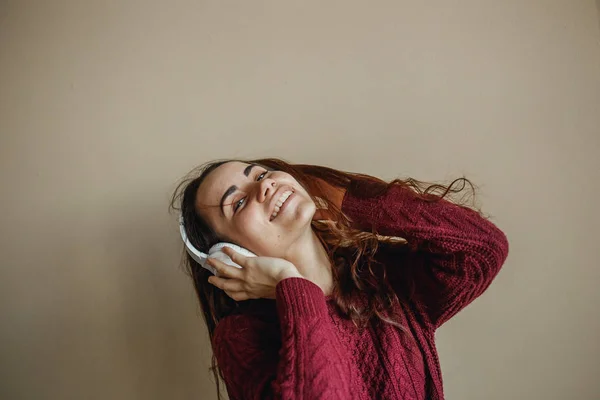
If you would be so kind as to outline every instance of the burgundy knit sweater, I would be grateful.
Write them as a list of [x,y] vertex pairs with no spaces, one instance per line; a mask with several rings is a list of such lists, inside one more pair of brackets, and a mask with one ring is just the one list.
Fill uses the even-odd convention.
[[[326,296],[317,285],[304,278],[286,278],[276,286],[276,300],[271,300],[274,318],[267,318],[258,314],[246,313],[227,316],[218,323],[213,336],[213,348],[231,400],[242,399],[443,399],[442,379],[434,337],[436,329],[476,298],[488,287],[508,256],[508,243],[505,235],[493,224],[472,210],[457,206],[445,200],[431,203],[416,198],[412,189],[396,186],[385,194],[374,198],[361,198],[346,192],[341,209],[353,220],[370,231],[373,225],[379,234],[404,237],[408,242],[407,251],[380,254],[392,285],[401,300],[394,304],[394,315],[406,331],[374,320],[362,331],[337,311],[331,296]],[[357,295],[358,300],[366,304],[365,295]]]

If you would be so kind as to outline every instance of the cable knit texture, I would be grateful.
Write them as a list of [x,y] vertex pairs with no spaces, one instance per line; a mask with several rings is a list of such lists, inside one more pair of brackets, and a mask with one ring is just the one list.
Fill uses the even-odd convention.
[[[338,312],[330,295],[326,297],[318,286],[304,278],[288,278],[277,284],[275,301],[256,301],[258,313],[247,312],[226,317],[217,325],[213,339],[213,348],[219,365],[223,372],[229,397],[234,399],[443,399],[442,378],[434,338],[435,330],[477,297],[488,287],[508,256],[508,243],[505,235],[493,224],[475,211],[455,205],[445,200],[431,203],[418,199],[411,188],[395,186],[385,194],[374,198],[365,198],[346,192],[341,209],[368,232],[373,226],[380,234],[404,237],[409,243],[404,252],[381,251],[378,256],[390,274],[390,280],[401,301],[394,303],[394,317],[406,328],[405,332],[395,327],[374,320],[362,331]],[[367,296],[357,294],[357,301],[367,305]],[[272,308],[272,318],[266,317],[268,307]]]

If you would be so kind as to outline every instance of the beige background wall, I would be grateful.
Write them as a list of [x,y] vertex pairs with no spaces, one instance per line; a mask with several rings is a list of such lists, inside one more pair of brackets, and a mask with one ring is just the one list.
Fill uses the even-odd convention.
[[600,37],[598,3],[593,0],[427,1],[134,1],[5,1],[0,2],[0,356],[0,399],[214,399],[214,387],[207,370],[211,353],[190,283],[178,267],[181,246],[174,217],[167,214],[167,200],[177,180],[191,168],[212,158],[278,156],[295,162],[318,163],[387,178],[412,176],[423,180],[447,180],[464,174],[481,186],[480,201],[511,240],[509,261],[488,292],[439,331],[438,340],[448,399],[600,399],[599,240],[600,151]]

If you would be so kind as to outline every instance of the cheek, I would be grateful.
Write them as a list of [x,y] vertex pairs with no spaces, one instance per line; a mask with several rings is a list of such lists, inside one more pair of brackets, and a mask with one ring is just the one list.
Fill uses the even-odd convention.
[[248,234],[252,234],[256,233],[259,229],[261,225],[258,220],[248,214],[240,218],[237,222],[237,227],[240,233],[248,235]]
[[256,242],[258,238],[267,234],[269,230],[264,220],[264,216],[260,216],[255,212],[248,212],[251,210],[246,210],[247,212],[239,215],[234,228],[244,241]]

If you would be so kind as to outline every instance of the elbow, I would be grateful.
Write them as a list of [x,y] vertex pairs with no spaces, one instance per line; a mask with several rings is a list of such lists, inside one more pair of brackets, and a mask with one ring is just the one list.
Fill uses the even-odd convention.
[[509,250],[509,243],[507,238],[505,234],[501,230],[497,229],[493,237],[489,246],[494,260],[493,262],[497,271],[503,266],[508,256]]
[[504,264],[508,256],[509,248],[508,240],[505,234],[500,230],[496,230],[493,235],[491,235],[483,242],[481,247],[474,254],[470,264],[476,267],[474,272],[476,285],[480,289],[485,290],[496,276]]

